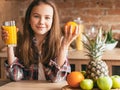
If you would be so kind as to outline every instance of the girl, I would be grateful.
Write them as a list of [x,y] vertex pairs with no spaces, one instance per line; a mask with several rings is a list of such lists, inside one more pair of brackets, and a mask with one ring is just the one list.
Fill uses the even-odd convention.
[[[7,70],[7,77],[8,75],[10,79],[15,81],[22,80],[50,80],[53,82],[59,82],[66,79],[67,73],[71,72],[70,71],[70,66],[68,62],[67,55],[68,48],[70,44],[78,35],[78,29],[76,26],[76,30],[74,34],[72,34],[72,26],[68,31],[66,26],[65,31],[65,33],[64,38],[61,34],[57,9],[53,2],[52,2],[49,0],[33,0],[33,1],[29,6],[26,12],[25,20],[23,28],[23,33],[20,39],[19,41],[18,39],[18,44],[15,51],[15,55],[14,53],[14,49],[13,47],[9,47],[7,48],[8,58],[7,62],[5,63]],[[2,36],[3,40],[4,40],[10,37],[9,36],[7,32],[2,28]]]

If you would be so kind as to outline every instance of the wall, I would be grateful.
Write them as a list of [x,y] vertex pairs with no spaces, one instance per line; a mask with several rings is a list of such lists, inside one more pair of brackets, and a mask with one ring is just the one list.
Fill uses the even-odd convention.
[[[113,28],[113,30],[117,30],[120,31],[120,0],[52,0],[55,1],[59,9],[60,18],[61,22],[61,27],[63,27],[66,22],[72,20],[76,19],[77,17],[81,17],[81,18],[84,22],[84,24],[86,28],[86,30],[90,30],[89,29],[91,25],[95,25],[97,28],[101,26],[105,29],[107,30],[108,28],[112,26]],[[10,20],[12,19],[16,20],[17,24],[18,28],[19,27],[21,31],[22,29],[22,18],[24,18],[24,15],[27,7],[32,0],[0,0],[0,25],[2,25],[2,22],[6,20]],[[4,46],[3,45],[3,43],[0,37],[0,47]]]
[[[13,1],[9,2],[8,2],[5,0],[1,0],[0,3],[0,27],[2,25],[3,21],[8,20],[12,18],[13,19],[17,19],[16,15],[17,16],[18,16],[18,12],[13,12],[15,11],[17,10],[14,10],[19,8],[17,7],[16,6],[18,2]],[[3,44],[3,42],[1,40],[1,36],[0,38],[0,48]],[[0,33],[1,35],[1,31]],[[16,7],[16,8],[15,9],[15,7]]]
[[[30,0],[0,0],[0,27],[2,25],[4,21],[9,20],[15,20],[18,28],[21,30],[22,28],[22,18],[24,15],[24,13],[27,7],[30,2]],[[1,31],[0,33],[0,48],[4,46],[4,43],[1,38]]]
[[57,3],[60,8],[60,11],[62,23],[64,23],[69,20],[74,19],[77,17],[81,17],[84,21],[86,26],[87,27],[91,26],[93,24],[97,26],[104,26],[102,27],[106,28],[110,26],[114,27],[112,28],[118,30],[120,29],[119,25],[120,27],[120,0],[63,0],[60,2],[61,1],[57,2]]

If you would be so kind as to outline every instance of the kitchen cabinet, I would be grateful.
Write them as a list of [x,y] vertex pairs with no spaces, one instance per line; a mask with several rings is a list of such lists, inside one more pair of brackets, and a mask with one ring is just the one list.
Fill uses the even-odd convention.
[[[106,50],[103,54],[102,60],[103,60],[107,63],[109,71],[109,75],[118,74],[120,74],[120,70],[119,72],[120,68],[120,48],[116,48],[112,50]],[[89,57],[87,56],[86,55],[85,50],[81,51],[73,50],[69,50],[68,54],[68,58],[72,68],[72,71],[76,70],[77,71],[85,70],[86,69],[86,65],[87,65],[89,61]]]

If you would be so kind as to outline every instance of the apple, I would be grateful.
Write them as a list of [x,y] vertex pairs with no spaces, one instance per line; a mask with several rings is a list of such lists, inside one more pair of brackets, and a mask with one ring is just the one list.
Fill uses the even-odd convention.
[[81,89],[86,90],[91,90],[93,87],[93,80],[91,79],[84,79],[84,80],[80,82],[80,85]]
[[102,76],[104,77],[99,77],[97,80],[97,86],[102,90],[110,90],[112,87],[112,81],[111,77],[107,76]]
[[112,88],[117,89],[115,88],[120,88],[120,76],[118,75],[113,75],[112,77],[111,75],[112,81],[113,83]]
[[81,71],[81,72],[84,76],[85,78],[86,76],[86,71]]

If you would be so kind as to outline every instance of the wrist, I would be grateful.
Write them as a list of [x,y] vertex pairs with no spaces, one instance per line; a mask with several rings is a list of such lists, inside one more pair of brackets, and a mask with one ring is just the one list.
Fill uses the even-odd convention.
[[68,50],[68,47],[70,46],[65,45],[61,45],[61,49]]
[[66,46],[61,46],[60,51],[60,52],[66,56],[68,53],[68,47]]

